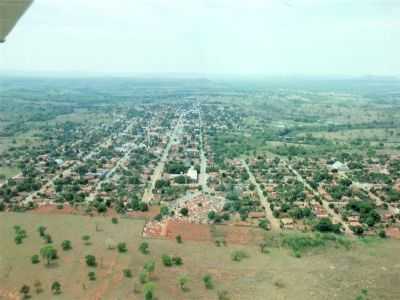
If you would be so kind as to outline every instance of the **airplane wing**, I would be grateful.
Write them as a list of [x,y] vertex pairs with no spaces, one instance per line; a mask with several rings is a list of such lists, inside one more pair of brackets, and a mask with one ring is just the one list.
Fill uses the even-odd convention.
[[0,42],[4,42],[6,37],[11,31],[14,27],[19,19],[29,7],[34,0],[0,0]]

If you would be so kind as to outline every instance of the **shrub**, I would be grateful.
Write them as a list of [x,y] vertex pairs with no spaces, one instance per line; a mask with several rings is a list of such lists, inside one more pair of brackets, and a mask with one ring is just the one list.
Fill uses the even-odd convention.
[[52,291],[54,295],[62,294],[61,293],[61,284],[57,281],[56,281],[52,283],[51,288]]
[[185,207],[181,209],[180,212],[183,216],[188,216],[189,211],[187,211],[189,210]]
[[139,250],[141,253],[146,255],[149,254],[149,244],[146,242],[142,242],[139,247]]
[[145,271],[140,272],[139,277],[140,282],[143,284],[147,283],[149,280],[149,274],[148,272],[144,270]]
[[65,251],[67,251],[72,249],[71,241],[67,240],[64,240],[61,244],[62,249]]
[[248,256],[247,253],[241,250],[237,250],[235,251],[231,254],[231,257],[234,262],[235,261],[239,262],[245,258],[249,257]]
[[173,265],[174,264],[177,266],[179,266],[183,264],[183,261],[181,257],[176,256],[172,258]]
[[132,273],[130,269],[124,269],[123,271],[123,275],[127,278],[131,278],[132,277]]
[[155,284],[152,282],[147,282],[144,286],[144,292],[145,300],[151,300],[155,299],[154,292],[155,288]]
[[214,287],[213,279],[212,279],[211,275],[208,275],[208,274],[204,276],[203,279],[204,284],[207,289],[213,289]]
[[119,242],[117,246],[118,252],[123,253],[127,252],[127,248],[126,243],[122,242],[120,244]]
[[87,255],[86,254],[85,259],[87,266],[92,267],[96,267],[97,265],[97,264],[95,256],[91,255]]
[[96,280],[96,276],[95,272],[92,271],[88,273],[89,280],[91,281],[95,281]]
[[179,276],[178,281],[180,287],[182,291],[186,292],[188,289],[187,285],[189,281],[189,277],[188,279],[187,275],[183,274]]
[[164,254],[161,258],[164,265],[164,266],[169,267],[173,265],[173,263],[172,259],[169,255]]
[[32,264],[38,264],[40,262],[39,255],[36,254],[32,256],[31,259]]
[[181,235],[177,235],[176,238],[177,243],[181,244],[182,243],[182,239]]

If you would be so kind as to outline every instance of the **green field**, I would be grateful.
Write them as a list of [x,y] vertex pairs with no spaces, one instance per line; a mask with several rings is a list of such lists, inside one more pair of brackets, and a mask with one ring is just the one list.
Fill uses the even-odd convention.
[[[0,167],[0,175],[4,175],[7,178],[13,177],[19,173],[19,170],[17,168],[11,167]],[[0,181],[1,183],[1,178]]]
[[[33,299],[53,299],[50,289],[51,283],[56,280],[62,284],[62,294],[53,298],[60,299],[144,299],[143,293],[134,293],[134,287],[143,288],[138,281],[138,275],[146,261],[153,259],[157,262],[152,278],[155,283],[157,299],[218,299],[217,292],[223,290],[228,291],[229,299],[353,299],[361,294],[361,290],[367,289],[368,299],[400,299],[400,267],[398,256],[400,249],[400,242],[394,241],[354,242],[350,251],[340,248],[326,248],[306,254],[299,258],[294,257],[288,249],[272,248],[269,254],[262,254],[257,246],[233,246],[217,247],[211,243],[190,242],[186,241],[182,244],[165,240],[149,240],[151,254],[145,255],[138,251],[138,245],[142,242],[141,232],[144,224],[143,220],[120,219],[118,224],[112,224],[111,218],[55,215],[1,213],[0,218],[0,235],[2,239],[0,246],[0,299],[18,299],[20,287],[24,284],[30,285]],[[37,231],[39,225],[45,225],[59,253],[59,259],[47,267],[43,261],[35,265],[31,263],[31,256],[38,253],[44,244]],[[162,254],[178,255],[183,258],[184,265],[178,267],[163,267],[160,258]],[[127,254],[107,249],[106,240],[111,238],[115,242],[126,242],[128,247]],[[19,225],[27,231],[28,237],[18,246],[14,241],[14,225]],[[232,251],[244,248],[249,257],[240,262],[232,262],[231,257]],[[177,279],[183,273],[189,277],[189,291],[183,292],[179,288]],[[206,274],[212,274],[216,287],[212,290],[205,289],[201,278]],[[96,268],[87,268],[84,258],[88,253],[96,256],[98,264]],[[35,280],[40,280],[45,291],[37,296],[33,288]],[[72,240],[72,251],[63,251],[59,245],[64,240]],[[96,271],[97,281],[88,281],[88,271]],[[87,234],[91,236],[91,245],[85,245],[81,237]],[[129,268],[132,272],[132,278],[125,278],[121,270]]]

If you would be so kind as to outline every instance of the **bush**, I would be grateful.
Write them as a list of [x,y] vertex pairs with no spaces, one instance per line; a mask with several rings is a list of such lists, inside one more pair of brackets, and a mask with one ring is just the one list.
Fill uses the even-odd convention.
[[127,252],[127,248],[126,243],[122,242],[120,244],[119,242],[117,246],[118,252],[123,253]]
[[183,274],[179,276],[178,281],[180,287],[182,291],[186,292],[187,290],[188,292],[188,288],[187,285],[189,281],[189,277],[188,279],[187,275]]
[[87,266],[92,267],[96,267],[97,265],[96,259],[95,256],[91,255],[87,255],[85,258],[85,259]]
[[204,284],[207,289],[213,289],[214,287],[213,279],[212,279],[211,275],[208,275],[208,274],[204,276],[203,279]]
[[179,266],[183,264],[183,261],[181,257],[176,257],[178,256],[172,258],[173,263],[177,266]]
[[147,282],[144,286],[144,292],[145,300],[151,300],[155,299],[154,292],[155,288],[155,284],[152,282]]
[[239,262],[245,258],[249,257],[248,256],[247,253],[241,250],[237,250],[235,251],[231,254],[231,256],[232,260],[238,262]]
[[177,243],[181,244],[182,243],[182,239],[181,235],[177,235],[176,238]]
[[95,281],[96,280],[96,276],[95,272],[92,271],[88,273],[89,280],[91,281]]
[[314,229],[321,232],[326,232],[341,233],[341,225],[339,224],[333,224],[331,220],[328,218],[321,218],[318,223],[314,226]]
[[141,253],[146,255],[149,254],[149,244],[146,242],[142,242],[139,247],[139,250]]
[[189,210],[185,207],[181,209],[180,212],[183,216],[188,216],[189,211],[187,211]]
[[130,269],[124,269],[123,271],[123,275],[127,278],[131,278],[132,277],[132,273]]
[[139,277],[140,282],[143,284],[147,283],[149,280],[149,274],[148,272],[144,270],[145,271],[140,272]]
[[169,267],[173,265],[173,263],[172,259],[169,255],[164,254],[161,258],[164,265],[164,266]]
[[68,250],[72,249],[71,241],[67,240],[64,240],[61,244],[61,246],[64,251],[68,251]]
[[31,259],[32,264],[38,264],[40,262],[39,255],[36,254],[32,256]]

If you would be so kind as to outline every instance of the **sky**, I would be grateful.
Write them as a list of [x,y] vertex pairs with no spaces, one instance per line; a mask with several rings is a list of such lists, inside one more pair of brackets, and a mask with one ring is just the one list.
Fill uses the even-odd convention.
[[0,45],[0,71],[37,73],[48,72],[94,74],[161,74],[165,73],[250,75],[285,76],[290,75],[327,76],[400,75],[400,0],[36,0],[4,43]]

